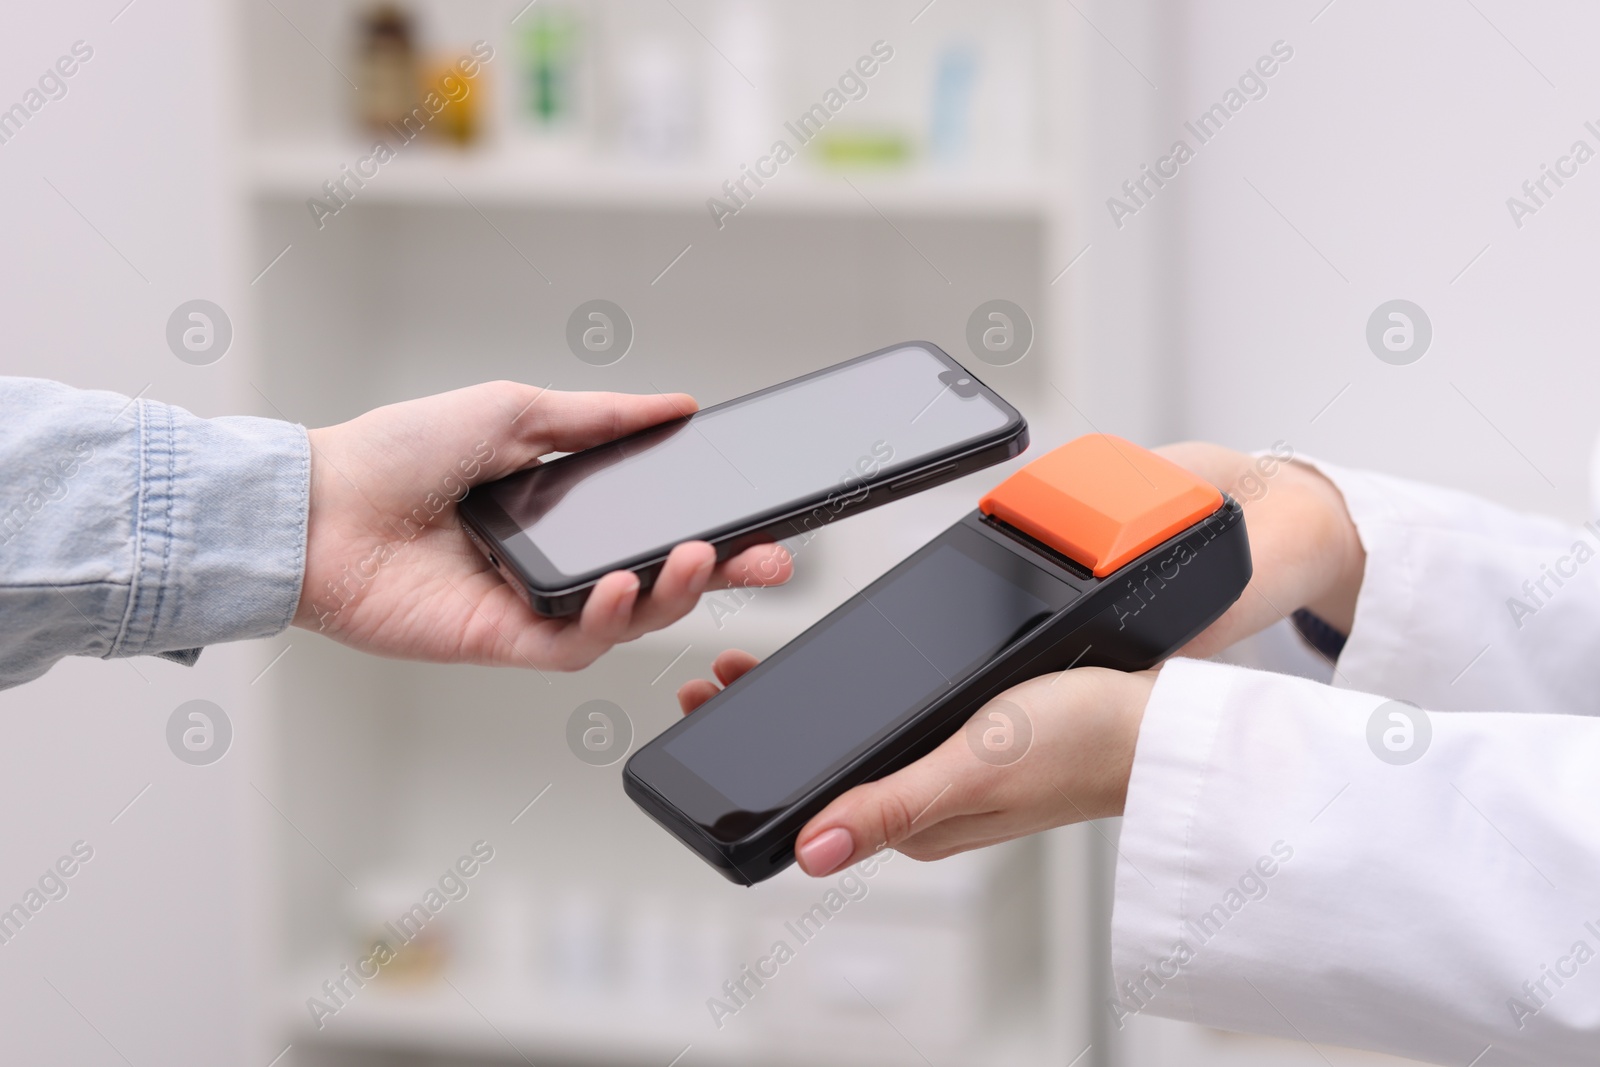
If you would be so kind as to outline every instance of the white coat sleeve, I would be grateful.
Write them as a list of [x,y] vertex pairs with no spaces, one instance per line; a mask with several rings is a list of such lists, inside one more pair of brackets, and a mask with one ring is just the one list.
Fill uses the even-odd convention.
[[1333,684],[1411,701],[1431,710],[1492,710],[1578,714],[1600,714],[1600,545],[1600,522],[1575,525],[1519,513],[1465,493],[1306,459],[1340,489],[1368,557],[1352,631],[1338,661]]
[[1477,1065],[1594,1063],[1600,1056],[1600,822],[1600,719],[1542,714],[1435,712],[1422,758],[1400,765],[1380,758],[1369,740],[1369,722],[1386,700],[1297,678],[1181,659],[1162,669],[1141,730],[1122,830],[1113,923],[1114,998],[1105,1004],[1118,1025],[1140,1012],[1307,1041],[1367,1048],[1439,1063],[1468,1064],[1492,1045]]
[[[1369,1048],[1444,1064],[1565,1064],[1600,1060],[1600,789],[1600,654],[1600,608],[1593,531],[1517,515],[1468,496],[1318,464],[1343,491],[1369,556],[1363,586],[1335,686],[1182,659],[1163,668],[1141,728],[1123,823],[1112,934],[1116,991],[1105,1007],[1119,1023],[1138,1011],[1308,1041]],[[1426,713],[1388,701],[1414,700]]]

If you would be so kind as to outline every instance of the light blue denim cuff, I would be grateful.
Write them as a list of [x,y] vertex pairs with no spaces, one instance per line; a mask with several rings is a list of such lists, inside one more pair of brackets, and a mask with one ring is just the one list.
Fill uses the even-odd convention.
[[67,654],[111,657],[158,655],[192,665],[202,645],[277,634],[289,624],[298,602],[304,569],[309,486],[309,444],[302,426],[247,416],[201,419],[178,407],[34,379],[0,378],[0,461],[8,473],[0,488],[0,665],[0,688],[35,678]]
[[157,654],[192,665],[202,645],[275,635],[289,626],[299,599],[305,564],[309,482],[309,446],[303,426],[249,416],[200,419],[179,408],[140,400],[141,474],[137,551],[127,622],[110,656]]

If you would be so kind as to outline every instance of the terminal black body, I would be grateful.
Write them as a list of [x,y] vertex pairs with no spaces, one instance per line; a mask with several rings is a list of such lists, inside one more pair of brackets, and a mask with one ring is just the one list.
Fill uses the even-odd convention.
[[793,862],[796,837],[806,822],[847,789],[891,773],[932,751],[989,700],[1027,678],[1074,666],[1101,666],[1130,671],[1154,667],[1217,619],[1240,595],[1251,575],[1250,551],[1240,505],[1225,494],[1217,511],[1102,579],[1027,534],[975,510],[635,754],[624,767],[624,789],[642,809],[730,880],[747,886],[771,877]]

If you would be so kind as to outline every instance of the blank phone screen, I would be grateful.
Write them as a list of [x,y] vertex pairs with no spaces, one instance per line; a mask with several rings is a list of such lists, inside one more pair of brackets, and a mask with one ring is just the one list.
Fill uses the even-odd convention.
[[976,558],[947,540],[879,580],[706,707],[694,713],[664,751],[744,812],[767,812],[784,807],[874,739],[899,726],[1077,594],[1010,552],[990,550]]
[[923,347],[912,345],[886,351],[612,444],[564,457],[487,487],[493,501],[558,571],[574,576],[585,575],[744,523],[765,519],[836,492],[850,492],[882,472],[916,464],[1001,431],[1012,417],[983,390],[964,397],[951,387],[951,365]]

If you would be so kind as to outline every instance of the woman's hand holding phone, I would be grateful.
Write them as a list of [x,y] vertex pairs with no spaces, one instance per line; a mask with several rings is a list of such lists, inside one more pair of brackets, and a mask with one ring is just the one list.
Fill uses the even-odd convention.
[[[1028,717],[1033,740],[1020,759],[1002,765],[979,758],[967,737],[971,726],[953,735],[927,756],[902,770],[843,793],[804,827],[795,845],[799,866],[813,877],[822,877],[887,847],[920,860],[934,860],[1072,823],[1121,814],[1144,709],[1157,672],[1126,673],[1100,668],[1078,668],[1029,680],[1003,693],[973,716],[981,730],[991,714]],[[717,658],[712,669],[722,685],[730,684],[757,664],[755,656],[731,649]],[[700,678],[685,684],[677,695],[684,712],[691,712],[719,692],[718,684]]]
[[618,571],[602,579],[579,615],[554,620],[535,615],[472,546],[459,526],[455,506],[468,487],[526,468],[546,454],[587,448],[680,416],[697,407],[690,396],[559,392],[511,382],[495,382],[379,408],[339,425],[309,431],[311,463],[305,575],[294,623],[377,655],[410,659],[573,670],[585,667],[614,645],[671,624],[692,609],[703,590],[724,585],[780,585],[792,573],[788,553],[778,545],[756,546],[717,567],[713,548],[703,541],[677,545],[650,593],[640,596],[638,576]]

